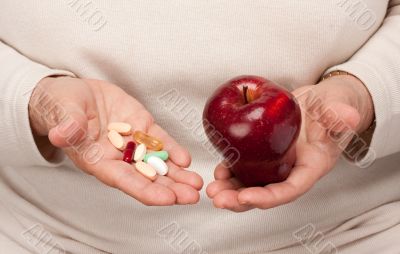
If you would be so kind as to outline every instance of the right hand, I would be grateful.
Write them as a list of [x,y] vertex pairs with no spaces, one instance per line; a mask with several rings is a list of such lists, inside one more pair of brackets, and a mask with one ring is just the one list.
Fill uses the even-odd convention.
[[373,102],[368,90],[361,81],[350,75],[341,75],[326,79],[317,85],[304,86],[292,91],[300,104],[302,112],[302,125],[299,137],[296,143],[296,152],[297,156],[295,164],[288,178],[283,182],[271,184],[261,187],[244,188],[243,186],[227,167],[222,163],[216,167],[214,174],[216,180],[208,185],[207,192],[216,207],[228,209],[237,212],[243,212],[254,208],[267,209],[283,205],[296,200],[312,188],[319,180],[333,169],[345,148],[355,133],[362,133],[370,126],[373,118]]
[[[47,140],[48,146],[38,146],[42,152],[53,148],[61,148],[77,167],[89,174],[94,176],[105,184],[122,191],[146,205],[162,206],[178,204],[193,204],[199,201],[199,191],[202,187],[203,181],[199,175],[184,169],[190,165],[190,154],[183,148],[158,125],[153,120],[152,116],[140,103],[117,86],[104,81],[72,78],[68,77],[48,77],[39,82],[30,99],[29,112],[32,131],[37,140]],[[107,137],[107,126],[109,122],[129,122],[135,130],[140,130],[163,141],[165,150],[169,151],[170,157],[168,164],[170,170],[167,176],[160,176],[153,182],[136,171],[134,166],[122,161],[122,153],[112,146]],[[102,156],[95,162],[86,161],[81,149],[77,149],[85,144],[94,143],[95,141],[102,151]],[[80,130],[72,132],[76,127]]]

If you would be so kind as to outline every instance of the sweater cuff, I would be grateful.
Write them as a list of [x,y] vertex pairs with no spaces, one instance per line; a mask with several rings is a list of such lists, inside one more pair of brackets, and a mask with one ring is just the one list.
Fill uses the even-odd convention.
[[15,140],[10,140],[9,150],[6,154],[2,151],[2,164],[5,163],[11,166],[33,166],[56,167],[60,165],[64,160],[65,156],[61,150],[57,150],[51,162],[44,158],[40,152],[35,142],[31,128],[29,118],[29,111],[28,106],[33,91],[39,81],[46,77],[58,75],[61,76],[75,76],[71,73],[66,71],[50,69],[40,64],[33,63],[21,71],[21,75],[17,75],[16,84],[15,83],[16,89],[14,98],[10,98],[11,100],[10,108],[13,113],[13,119],[10,124],[15,128],[8,130],[16,133],[9,137],[15,137]]
[[[340,65],[335,66],[327,70],[326,74],[336,70],[343,71],[350,73],[362,81],[369,91],[372,98],[374,107],[376,124],[372,134],[372,138],[362,139],[363,144],[359,145],[357,151],[352,151],[351,156],[345,156],[349,161],[357,165],[358,167],[365,168],[369,167],[376,159],[384,156],[385,145],[388,141],[388,131],[384,131],[389,129],[391,124],[390,101],[390,97],[388,93],[385,89],[385,86],[383,80],[374,68],[365,63],[353,60]],[[351,142],[357,142],[361,139],[354,140]]]

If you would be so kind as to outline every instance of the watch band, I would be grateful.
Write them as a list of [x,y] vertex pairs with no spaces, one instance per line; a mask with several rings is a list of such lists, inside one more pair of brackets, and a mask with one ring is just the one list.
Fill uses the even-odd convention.
[[337,70],[330,72],[324,75],[321,79],[321,81],[322,81],[334,76],[345,75],[349,75],[355,77],[355,76],[345,71]]

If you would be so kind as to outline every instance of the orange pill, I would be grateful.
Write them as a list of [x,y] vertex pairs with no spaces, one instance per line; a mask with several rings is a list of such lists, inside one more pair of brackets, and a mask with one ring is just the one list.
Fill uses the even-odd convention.
[[139,143],[146,145],[147,149],[155,151],[159,151],[163,149],[163,143],[159,140],[158,139],[148,135],[146,133],[139,131],[135,131],[134,135],[133,136],[136,142]]
[[136,163],[135,162],[135,166],[137,170],[138,171],[143,175],[149,179],[153,181],[157,178],[157,173],[155,169],[150,165],[146,163],[142,162],[144,161],[140,161]]
[[122,150],[124,149],[125,143],[123,138],[117,131],[113,130],[110,130],[108,134],[108,138],[112,145],[116,147],[117,149]]
[[111,122],[113,123],[109,123],[107,127],[109,131],[114,130],[120,134],[125,136],[133,134],[132,133],[132,127],[130,124],[122,122]]

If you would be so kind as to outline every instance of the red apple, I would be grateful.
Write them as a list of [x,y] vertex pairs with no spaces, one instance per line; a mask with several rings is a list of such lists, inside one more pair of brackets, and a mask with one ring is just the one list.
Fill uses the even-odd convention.
[[[232,172],[246,186],[264,186],[268,184],[284,181],[288,176],[296,160],[295,143],[297,139],[301,125],[301,113],[299,105],[291,93],[268,80],[255,76],[241,76],[229,81],[218,88],[207,102],[203,114],[203,124],[207,135],[214,147],[225,157]],[[238,156],[232,156],[232,150],[238,151]]]

